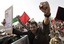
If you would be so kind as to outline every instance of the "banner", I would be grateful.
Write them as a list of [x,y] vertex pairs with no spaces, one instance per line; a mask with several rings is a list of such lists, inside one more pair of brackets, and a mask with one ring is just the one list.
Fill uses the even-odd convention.
[[6,20],[5,28],[7,33],[12,33],[12,24],[13,12],[13,6],[9,7],[6,11],[5,9],[5,22]]

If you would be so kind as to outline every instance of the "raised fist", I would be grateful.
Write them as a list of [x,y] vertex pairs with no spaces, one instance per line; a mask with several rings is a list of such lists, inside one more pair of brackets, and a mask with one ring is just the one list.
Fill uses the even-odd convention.
[[48,2],[47,1],[45,2],[41,2],[39,6],[40,9],[44,14],[49,15],[50,13],[50,7]]

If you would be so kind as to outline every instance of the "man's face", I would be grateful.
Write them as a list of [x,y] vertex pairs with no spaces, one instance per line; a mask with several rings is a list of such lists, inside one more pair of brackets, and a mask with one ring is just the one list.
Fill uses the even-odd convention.
[[30,25],[30,30],[32,31],[36,31],[37,30],[37,26],[35,24],[31,24],[33,25]]
[[28,23],[26,23],[26,27],[30,29],[30,24]]
[[59,34],[57,34],[56,33],[55,38],[59,38]]
[[19,26],[21,27],[18,28],[22,31],[24,31],[24,27]]

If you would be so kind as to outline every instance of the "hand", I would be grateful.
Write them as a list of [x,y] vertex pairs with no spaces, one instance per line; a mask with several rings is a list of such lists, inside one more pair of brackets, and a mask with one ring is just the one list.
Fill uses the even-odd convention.
[[6,23],[5,18],[2,22],[2,23],[4,27]]
[[49,15],[50,13],[50,7],[48,2],[47,1],[45,2],[41,2],[39,6],[40,10],[43,12],[45,13],[43,14]]
[[15,34],[7,33],[6,36],[10,37],[10,36],[14,37],[18,35]]
[[21,17],[18,15],[15,17],[19,19]]

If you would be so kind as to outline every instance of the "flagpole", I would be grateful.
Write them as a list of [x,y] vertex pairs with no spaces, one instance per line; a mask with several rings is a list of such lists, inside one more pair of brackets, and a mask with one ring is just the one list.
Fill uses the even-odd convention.
[[26,26],[22,21],[21,22],[18,15],[17,18],[20,24],[28,30],[29,30]]

